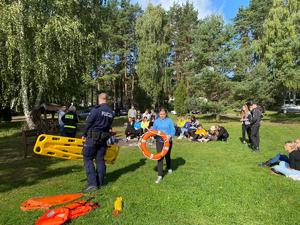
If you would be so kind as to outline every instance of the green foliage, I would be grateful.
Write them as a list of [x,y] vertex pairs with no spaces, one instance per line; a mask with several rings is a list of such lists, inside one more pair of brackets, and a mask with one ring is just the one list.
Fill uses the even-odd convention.
[[139,51],[139,55],[137,67],[138,73],[138,77],[140,85],[148,96],[151,96],[154,106],[161,100],[159,100],[161,92],[165,92],[167,91],[162,89],[162,77],[166,75],[165,68],[165,60],[167,53],[168,49],[168,45],[166,43],[166,31],[165,33],[166,18],[165,11],[160,7],[162,6],[154,7],[153,5],[149,4],[146,10],[142,16],[137,19],[136,30],[138,40],[137,43]]
[[174,104],[175,112],[176,110],[177,114],[181,114],[183,115],[187,113],[188,111],[188,100],[187,89],[184,80],[181,80],[176,89],[175,88],[174,97],[175,97]]

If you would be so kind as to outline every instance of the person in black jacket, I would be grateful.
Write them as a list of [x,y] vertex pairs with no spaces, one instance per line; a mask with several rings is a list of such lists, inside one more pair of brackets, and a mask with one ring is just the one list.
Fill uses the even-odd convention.
[[79,122],[78,117],[76,113],[76,108],[72,105],[71,105],[68,110],[68,112],[63,115],[62,119],[61,119],[64,124],[64,135],[68,137],[74,137],[76,136],[77,124]]
[[251,143],[250,147],[254,150],[252,151],[259,151],[260,138],[259,136],[260,124],[262,117],[262,108],[259,106],[255,104],[250,105],[250,109],[252,114],[252,118],[250,122],[251,132]]
[[228,132],[224,127],[218,125],[214,126],[216,127],[217,133],[217,140],[223,141],[227,141],[228,137],[229,137],[229,133]]
[[129,117],[128,120],[127,124],[126,122],[126,126],[125,133],[127,142],[129,140],[137,137],[139,132],[136,130],[135,130],[134,126],[135,122],[134,118]]

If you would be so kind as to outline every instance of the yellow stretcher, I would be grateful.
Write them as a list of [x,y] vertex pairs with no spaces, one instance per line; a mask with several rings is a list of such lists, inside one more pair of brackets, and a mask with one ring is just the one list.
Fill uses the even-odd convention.
[[[43,134],[38,137],[34,147],[34,153],[40,155],[59,158],[66,159],[74,160],[78,160],[83,158],[82,154],[83,146],[83,140],[78,138],[73,138]],[[104,158],[106,164],[113,164],[118,156],[119,148],[118,144],[108,145],[107,151]]]

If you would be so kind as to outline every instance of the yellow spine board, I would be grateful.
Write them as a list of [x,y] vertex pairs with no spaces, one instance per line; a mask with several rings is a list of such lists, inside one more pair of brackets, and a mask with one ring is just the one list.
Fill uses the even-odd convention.
[[[38,138],[35,144],[34,149],[34,153],[40,155],[58,158],[74,160],[78,160],[83,158],[82,152],[83,148],[83,140],[78,138],[73,138],[57,136],[52,135],[42,134]],[[117,157],[119,150],[119,146],[115,144],[111,145],[108,145],[106,153],[104,158],[106,164],[113,164]]]

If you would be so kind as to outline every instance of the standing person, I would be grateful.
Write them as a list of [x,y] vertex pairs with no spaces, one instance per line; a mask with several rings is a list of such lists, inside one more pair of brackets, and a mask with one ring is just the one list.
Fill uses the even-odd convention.
[[128,118],[132,118],[135,119],[137,115],[137,112],[134,106],[132,105],[130,110],[128,112]]
[[260,126],[260,122],[262,118],[262,111],[261,107],[256,104],[252,104],[250,107],[250,108],[252,112],[252,118],[250,123],[251,129],[251,145],[250,145],[254,152],[255,151],[259,151],[259,145],[260,141],[259,132]]
[[[159,114],[159,118],[156,119],[153,126],[153,129],[161,131],[165,133],[167,137],[167,141],[171,142],[170,143],[170,146],[168,151],[166,155],[158,161],[157,167],[158,171],[158,176],[156,182],[157,184],[161,182],[163,174],[163,160],[165,157],[168,171],[168,175],[172,173],[171,164],[171,157],[172,143],[172,139],[175,135],[175,129],[173,121],[169,118],[167,117],[167,113],[165,109],[161,108]],[[162,151],[164,144],[164,143],[161,137],[157,136],[156,139],[156,148],[158,153]]]
[[79,121],[78,116],[76,113],[76,107],[72,105],[71,105],[68,110],[69,111],[62,116],[62,121],[64,125],[64,135],[67,137],[75,137],[76,135],[77,128],[77,124]]
[[242,126],[242,143],[245,144],[246,144],[246,134],[247,132],[249,142],[251,145],[251,129],[250,124],[251,118],[252,116],[250,111],[247,105],[244,105],[242,108],[241,116]]
[[[105,163],[104,158],[107,148],[107,143],[106,143],[110,136],[110,131],[112,127],[113,117],[113,112],[107,103],[107,93],[101,93],[98,97],[98,105],[92,110],[86,121],[86,124],[84,129],[84,133],[82,137],[85,142],[83,150],[83,158],[85,170],[88,182],[87,187],[82,192],[91,192],[102,186],[104,181],[104,177],[106,172],[106,167]],[[96,164],[96,170],[93,161],[95,158]]]
[[58,119],[59,127],[60,135],[62,136],[66,135],[64,133],[64,124],[62,120],[62,118],[65,114],[66,108],[66,106],[63,106],[59,109],[58,114]]

